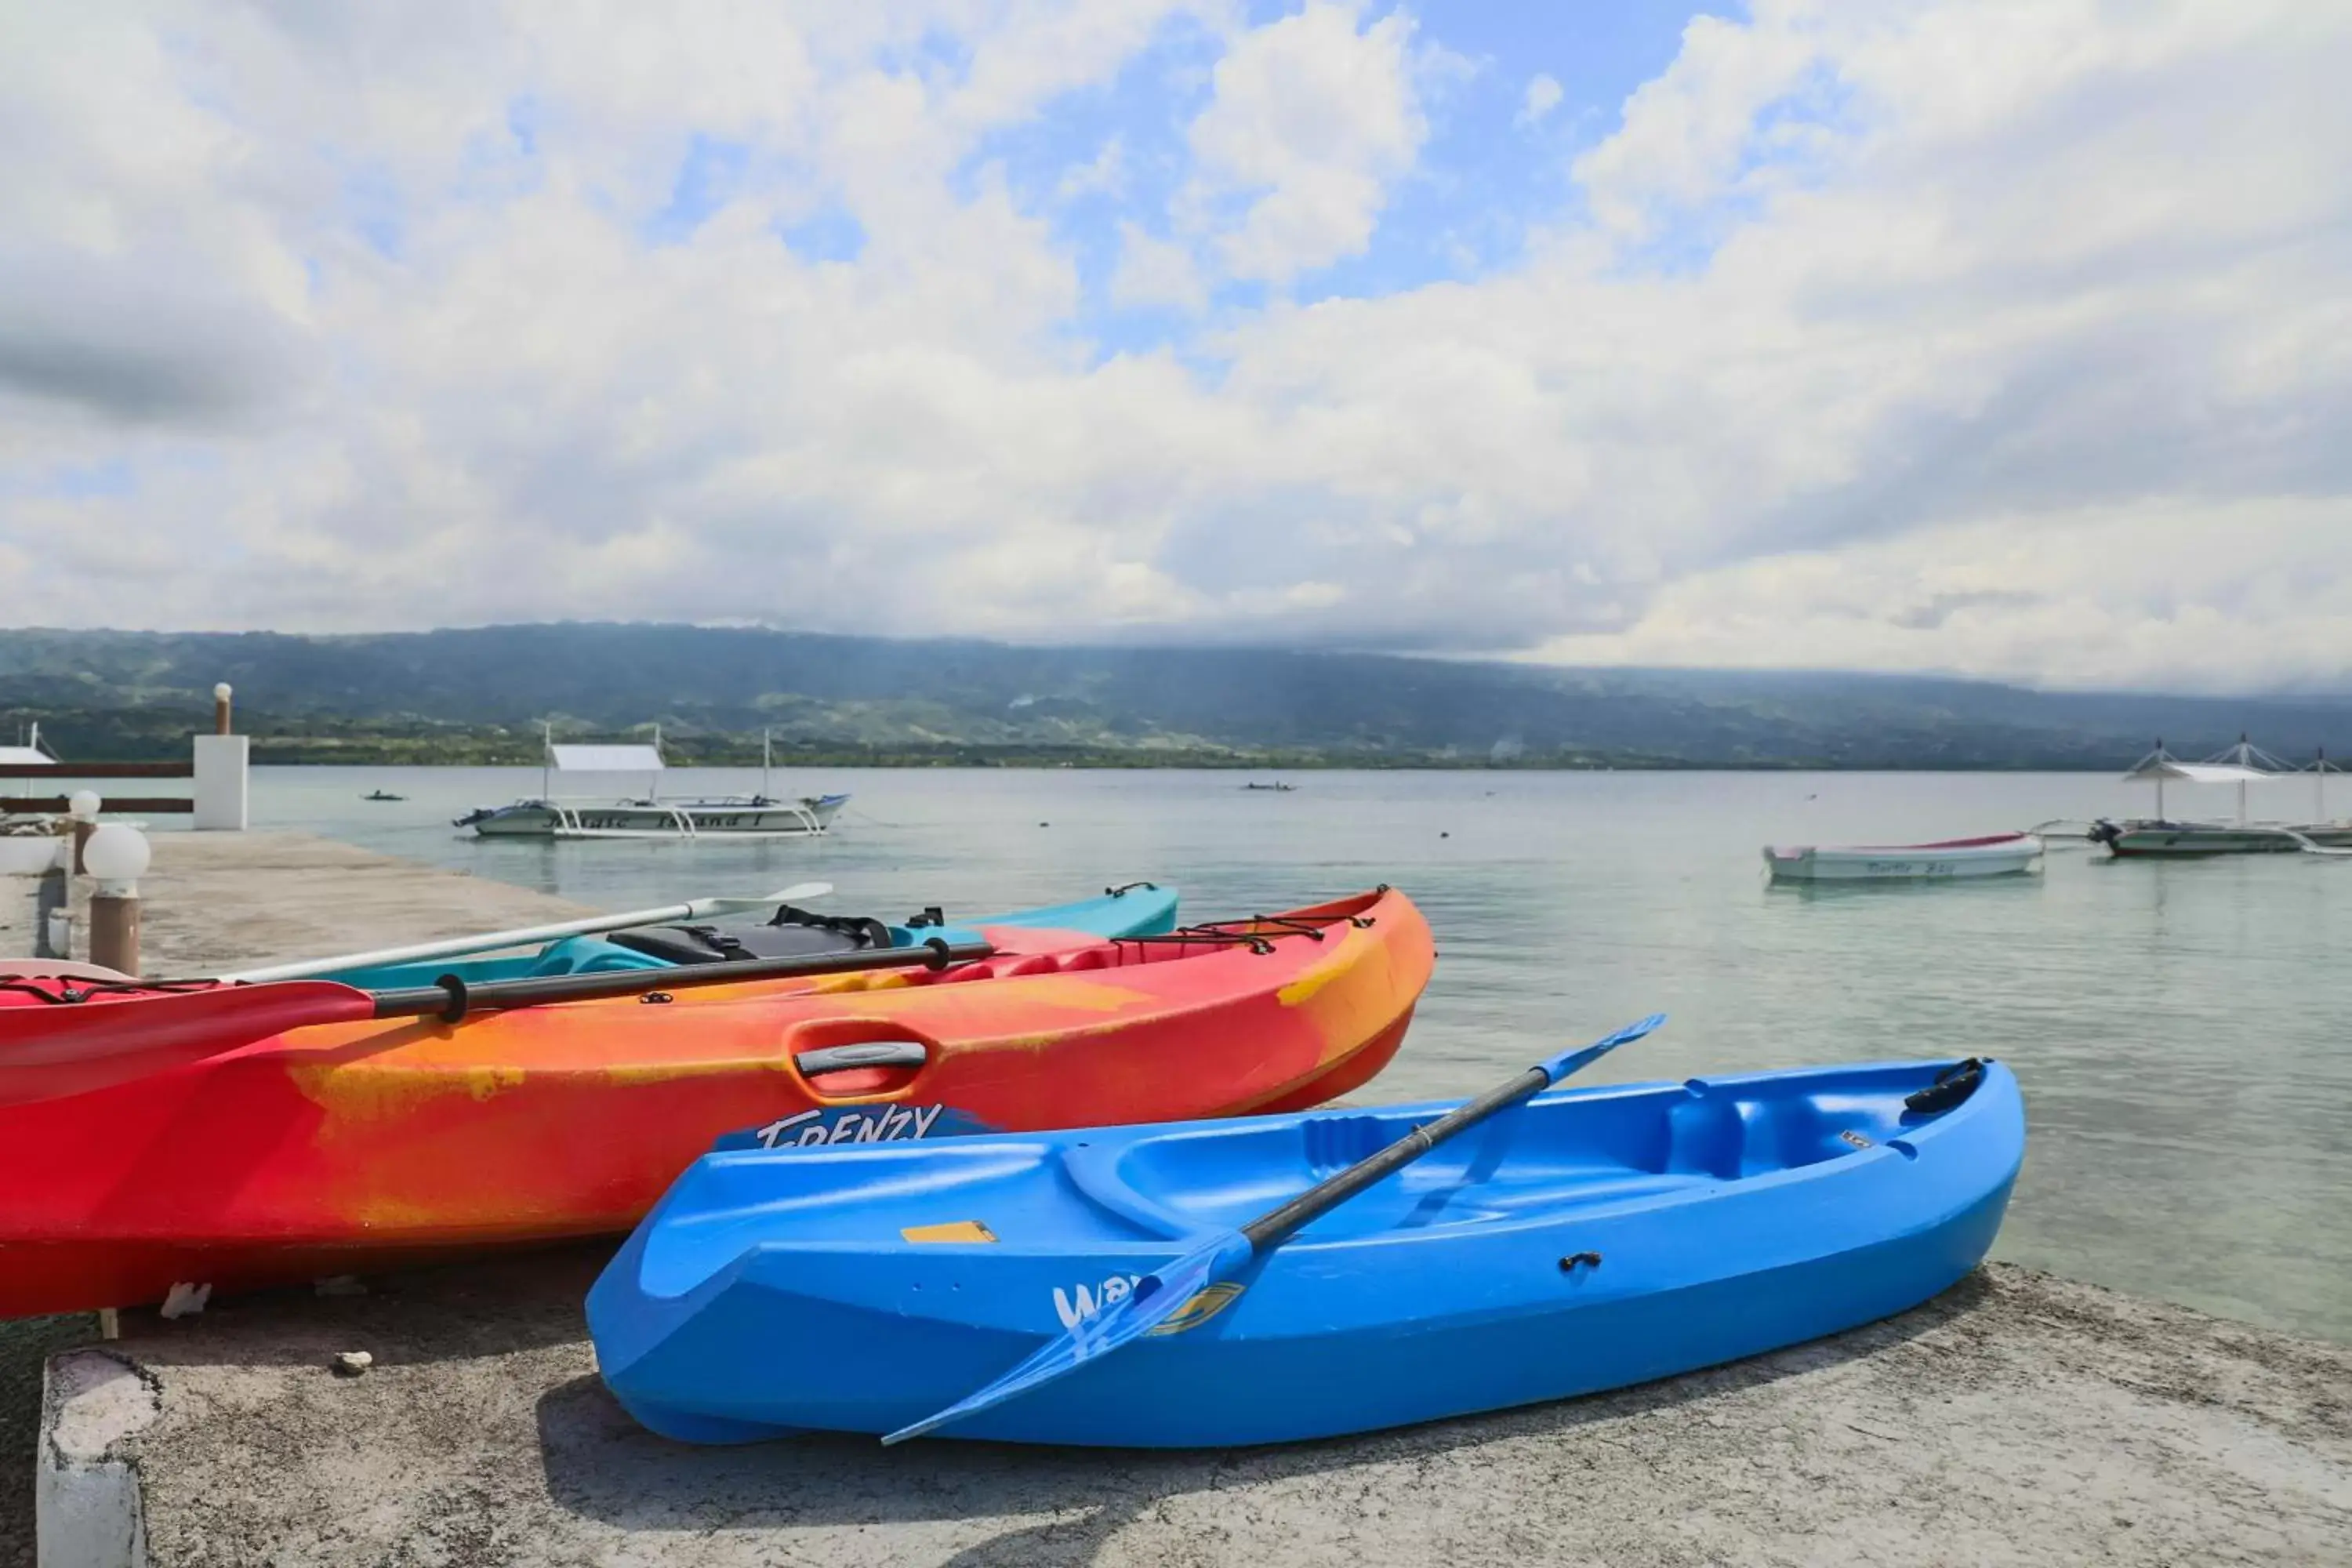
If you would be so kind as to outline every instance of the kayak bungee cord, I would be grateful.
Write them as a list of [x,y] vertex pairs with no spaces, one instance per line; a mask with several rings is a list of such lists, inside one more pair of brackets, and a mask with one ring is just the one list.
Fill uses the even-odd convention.
[[[1253,916],[1187,925],[1161,934],[1113,938],[1115,943],[1213,946],[1240,946],[1259,956],[1273,954],[1275,941],[1297,935],[1320,943],[1329,929],[1343,924],[1356,930],[1371,929],[1378,918],[1350,913],[1321,915]],[[1390,885],[1382,883],[1374,889],[1377,894],[1389,892]],[[1114,895],[1126,889],[1107,889]]]

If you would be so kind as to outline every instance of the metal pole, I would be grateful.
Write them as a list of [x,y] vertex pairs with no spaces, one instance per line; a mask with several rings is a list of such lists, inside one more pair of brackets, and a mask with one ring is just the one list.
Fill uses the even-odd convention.
[[95,830],[98,816],[102,807],[102,799],[95,791],[76,791],[68,800],[68,811],[71,826],[71,847],[70,868],[73,875],[86,874],[83,853],[90,834]]
[[215,734],[226,736],[232,733],[232,709],[233,689],[227,682],[215,685]]

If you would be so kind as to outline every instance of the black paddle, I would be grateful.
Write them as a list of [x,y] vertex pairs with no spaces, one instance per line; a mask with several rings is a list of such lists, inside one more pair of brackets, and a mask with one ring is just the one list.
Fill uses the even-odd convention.
[[373,993],[375,1018],[432,1016],[454,1024],[470,1012],[619,996],[781,978],[819,976],[871,970],[922,967],[935,970],[993,956],[996,950],[986,942],[954,943],[934,937],[913,946],[677,966],[661,970],[635,969],[491,982],[470,985],[455,973],[439,976],[433,985]]
[[0,1106],[61,1098],[237,1047],[289,1029],[317,1025],[425,1016],[454,1024],[472,1013],[771,980],[915,967],[936,969],[994,956],[992,945],[932,939],[917,946],[697,965],[520,979],[468,985],[452,974],[432,986],[373,993],[328,981],[299,980],[60,1002],[54,1005],[0,1008]]

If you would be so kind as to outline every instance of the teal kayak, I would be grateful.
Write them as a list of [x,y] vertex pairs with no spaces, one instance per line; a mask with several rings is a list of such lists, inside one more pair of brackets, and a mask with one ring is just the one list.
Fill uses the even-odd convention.
[[500,981],[871,949],[909,946],[937,937],[952,943],[986,942],[994,927],[1074,932],[1105,939],[1164,934],[1175,927],[1180,895],[1175,889],[1140,881],[1084,900],[950,922],[936,906],[898,922],[823,914],[783,904],[767,920],[646,927],[563,939],[528,953],[352,968],[316,977],[366,990],[393,990],[431,985],[452,973],[470,985]]

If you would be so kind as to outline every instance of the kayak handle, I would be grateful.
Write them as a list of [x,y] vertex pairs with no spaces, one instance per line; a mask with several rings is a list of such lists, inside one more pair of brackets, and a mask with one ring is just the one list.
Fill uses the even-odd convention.
[[920,1041],[905,1040],[899,1041],[877,1041],[818,1048],[801,1053],[794,1058],[795,1066],[804,1078],[813,1078],[831,1072],[856,1068],[921,1068],[928,1062],[928,1047]]

